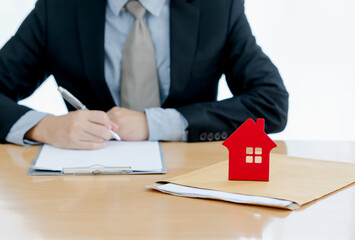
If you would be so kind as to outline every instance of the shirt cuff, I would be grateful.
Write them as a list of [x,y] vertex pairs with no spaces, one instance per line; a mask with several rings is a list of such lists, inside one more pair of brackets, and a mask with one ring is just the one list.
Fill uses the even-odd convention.
[[165,141],[187,141],[188,131],[187,132],[188,124],[186,119],[177,110],[170,108],[166,109],[160,108],[150,108],[145,110],[147,118],[149,131],[149,139],[147,140],[154,141],[160,140]]
[[32,110],[30,110],[17,120],[10,130],[6,137],[7,142],[25,146],[31,145],[40,144],[40,143],[24,139],[25,134],[42,119],[49,114]]

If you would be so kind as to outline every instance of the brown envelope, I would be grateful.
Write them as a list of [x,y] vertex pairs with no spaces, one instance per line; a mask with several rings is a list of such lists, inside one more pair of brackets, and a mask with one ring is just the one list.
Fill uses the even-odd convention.
[[228,181],[228,161],[224,161],[192,172],[163,181],[197,188],[207,189],[240,194],[268,197],[292,201],[300,206],[317,199],[355,182],[355,164],[307,159],[287,156],[278,154],[271,154],[270,167],[270,182],[244,181]]

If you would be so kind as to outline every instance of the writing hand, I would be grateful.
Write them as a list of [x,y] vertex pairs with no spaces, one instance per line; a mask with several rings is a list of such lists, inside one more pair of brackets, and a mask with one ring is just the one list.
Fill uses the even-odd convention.
[[26,133],[25,138],[35,141],[50,144],[56,147],[74,149],[99,149],[104,147],[106,142],[112,138],[109,130],[117,131],[117,125],[110,121],[110,120],[106,113],[101,111],[87,111],[77,110],[61,116],[57,116],[49,115],[44,118],[35,126]]
[[107,114],[111,121],[119,126],[118,131],[116,131],[123,140],[128,141],[141,141],[148,140],[149,134],[147,119],[145,113],[140,112],[118,107],[114,107],[108,111]]

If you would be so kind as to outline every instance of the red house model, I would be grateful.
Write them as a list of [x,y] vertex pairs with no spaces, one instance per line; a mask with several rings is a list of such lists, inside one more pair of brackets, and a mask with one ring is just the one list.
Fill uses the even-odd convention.
[[229,151],[229,180],[238,180],[261,181],[269,181],[269,165],[270,151],[277,146],[268,136],[264,131],[264,119],[257,119],[256,124],[252,119],[248,119],[227,139],[222,144],[227,147]]

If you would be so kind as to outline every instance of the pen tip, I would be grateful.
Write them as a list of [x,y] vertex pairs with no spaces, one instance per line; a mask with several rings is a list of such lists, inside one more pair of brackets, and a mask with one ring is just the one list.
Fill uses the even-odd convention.
[[57,90],[61,93],[63,92],[63,88],[59,86]]

